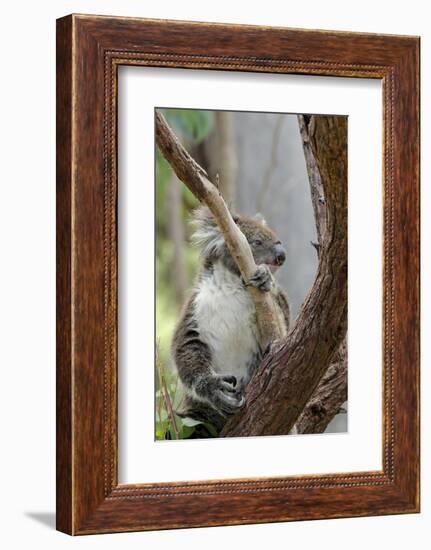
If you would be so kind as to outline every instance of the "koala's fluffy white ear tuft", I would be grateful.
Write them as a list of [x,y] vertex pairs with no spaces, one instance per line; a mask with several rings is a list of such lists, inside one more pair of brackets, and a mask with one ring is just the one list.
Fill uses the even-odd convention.
[[201,247],[202,256],[217,255],[223,250],[224,240],[219,228],[207,206],[201,205],[194,212],[191,222],[194,229],[192,236],[192,240],[197,246]]
[[267,224],[266,220],[265,219],[261,213],[257,213],[254,215],[254,219],[258,222],[261,223],[261,224],[266,226]]

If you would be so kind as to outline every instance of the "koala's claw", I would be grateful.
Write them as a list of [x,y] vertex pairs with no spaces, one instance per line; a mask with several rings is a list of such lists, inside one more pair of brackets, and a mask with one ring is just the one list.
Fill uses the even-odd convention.
[[225,382],[221,382],[220,384],[220,388],[222,391],[226,391],[232,394],[236,394],[238,391],[232,385]]
[[252,286],[266,292],[270,291],[274,283],[273,277],[270,268],[266,265],[262,264],[257,267],[255,272],[252,276],[247,283],[248,286]]
[[245,404],[245,398],[243,394],[236,392],[234,394],[230,393],[226,393],[222,390],[217,390],[215,398],[215,404],[218,409],[223,413],[229,415],[234,414],[240,410]]
[[219,389],[224,392],[228,392],[230,394],[236,394],[240,392],[239,388],[236,388],[237,382],[237,380],[235,376],[222,376],[218,378],[218,389]]
[[236,377],[232,375],[226,376],[219,376],[215,398],[215,405],[221,412],[228,415],[233,414],[242,408],[245,403],[245,398],[242,392],[241,388],[239,388]]
[[196,393],[201,397],[207,400],[223,415],[231,415],[235,413],[243,407],[245,403],[245,397],[236,377],[232,375],[215,375],[201,381],[195,388]]
[[228,376],[222,376],[222,380],[227,383],[232,385],[234,388],[237,384],[237,380],[235,376],[231,375],[226,375]]

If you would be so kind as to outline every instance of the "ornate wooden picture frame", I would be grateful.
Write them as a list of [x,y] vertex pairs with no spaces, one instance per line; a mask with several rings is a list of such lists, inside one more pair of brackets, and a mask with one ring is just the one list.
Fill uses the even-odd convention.
[[[57,20],[57,529],[69,534],[79,534],[254,523],[419,512],[419,39],[414,37],[123,18],[71,15]],[[119,65],[164,67],[381,79],[383,91],[383,193],[384,197],[383,308],[383,412],[382,471],[251,479],[198,481],[127,485],[118,483],[117,340],[117,74]]]

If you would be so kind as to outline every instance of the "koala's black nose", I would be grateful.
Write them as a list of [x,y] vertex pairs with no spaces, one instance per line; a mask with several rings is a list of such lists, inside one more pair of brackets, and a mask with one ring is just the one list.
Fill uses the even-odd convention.
[[276,259],[276,263],[279,265],[282,265],[285,261],[286,257],[286,253],[283,247],[279,244],[277,244],[275,248]]

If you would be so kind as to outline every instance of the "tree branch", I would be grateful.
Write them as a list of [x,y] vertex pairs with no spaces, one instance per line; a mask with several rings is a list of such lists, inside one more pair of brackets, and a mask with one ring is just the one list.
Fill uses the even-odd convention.
[[295,425],[298,433],[301,434],[323,433],[333,418],[340,412],[342,405],[347,399],[347,349],[346,340],[344,340],[335,355],[329,367],[300,416]]
[[[313,209],[316,227],[317,237],[317,252],[322,245],[326,230],[327,218],[327,212],[325,195],[317,162],[314,156],[310,140],[309,129],[307,122],[307,118],[303,115],[298,115],[298,121],[305,159],[310,188]],[[312,123],[310,117],[310,129]]]
[[245,409],[229,420],[222,432],[221,436],[239,436],[288,434],[309,400],[346,334],[347,319],[347,122],[344,117],[328,116],[311,116],[309,142],[317,164],[325,193],[326,209],[326,231],[320,252],[318,272],[312,289],[302,308],[295,325],[280,347],[267,355],[247,386]]
[[[177,176],[199,200],[207,205],[220,229],[231,254],[236,262],[244,280],[249,280],[256,271],[256,265],[249,245],[245,237],[233,219],[224,200],[216,186],[210,182],[205,171],[198,165],[181,144],[160,112],[156,111],[155,118],[156,142],[161,152],[173,169]],[[275,306],[271,295],[252,287],[248,287],[255,306],[260,335],[261,345],[264,350],[272,342],[284,336],[285,331],[279,322],[275,310]]]

